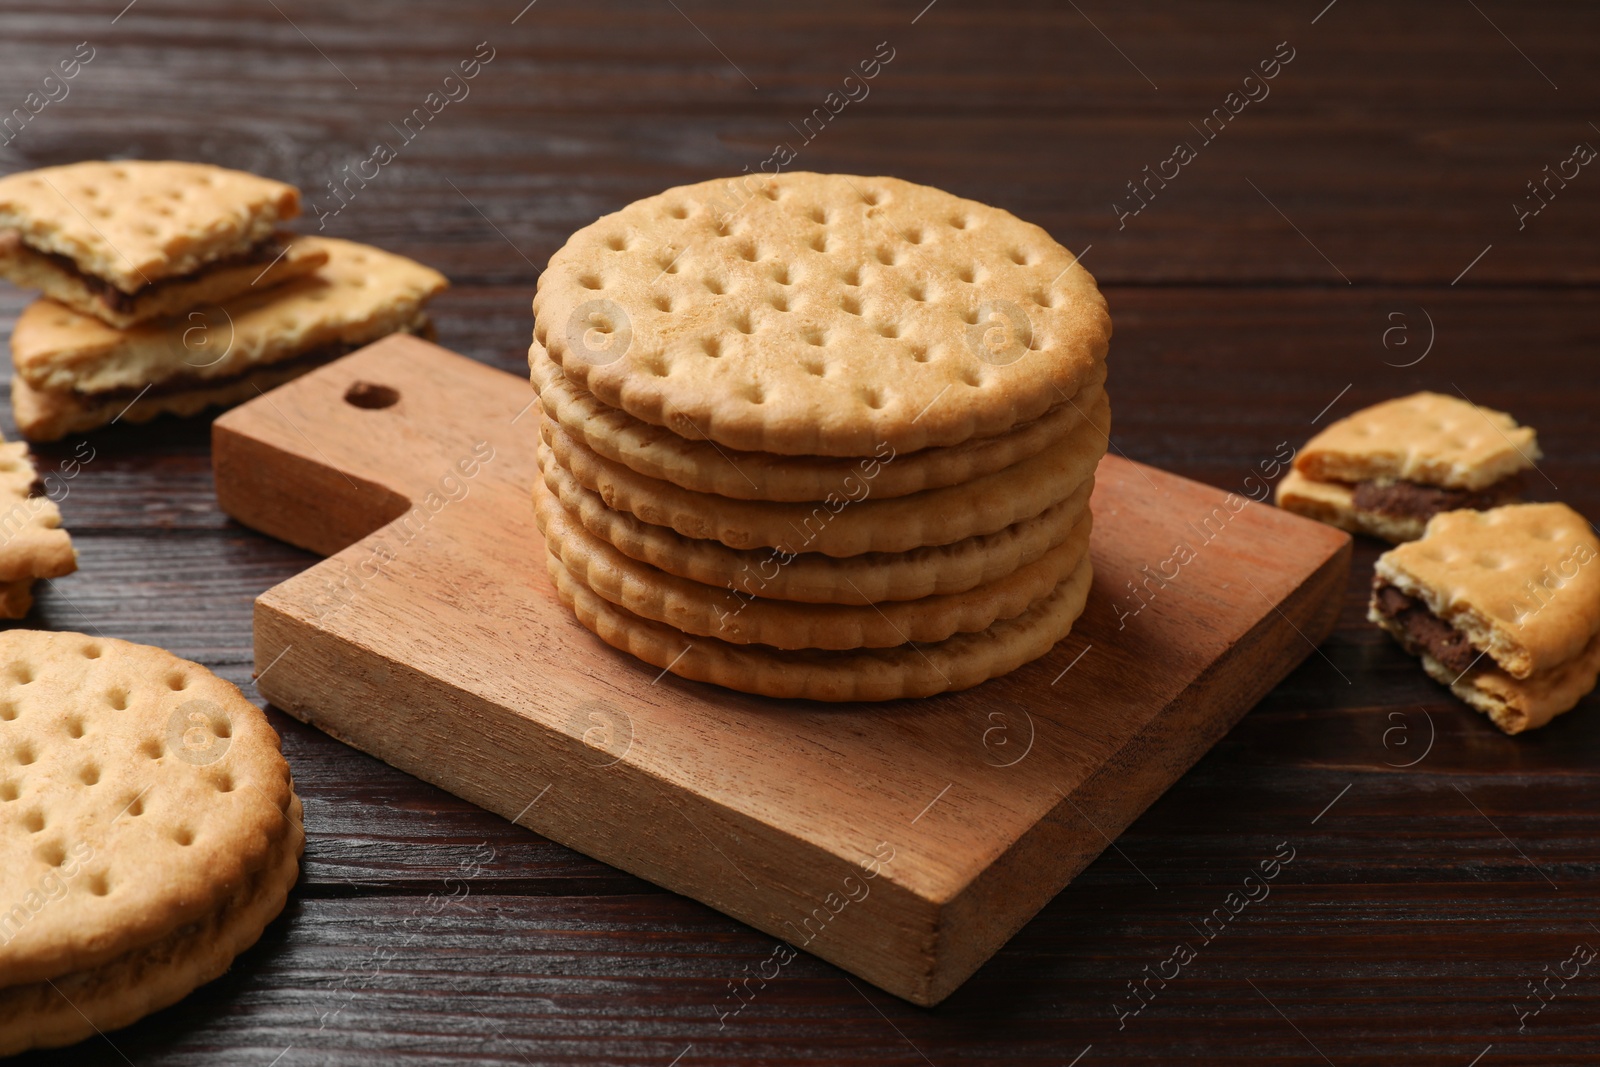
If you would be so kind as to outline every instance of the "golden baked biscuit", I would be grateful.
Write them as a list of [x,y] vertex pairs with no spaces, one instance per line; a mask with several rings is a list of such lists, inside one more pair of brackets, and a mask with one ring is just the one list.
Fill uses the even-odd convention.
[[1537,726],[1569,708],[1594,687],[1600,664],[1600,541],[1584,518],[1564,504],[1522,504],[1480,511],[1458,510],[1433,517],[1421,538],[1390,550],[1377,560],[1369,617],[1421,658],[1427,671],[1510,733]]
[[0,749],[8,756],[0,776],[0,844],[9,862],[0,871],[0,900],[13,902],[0,916],[0,1054],[79,1040],[169,1004],[223,971],[235,953],[250,945],[282,906],[303,846],[299,807],[277,738],[261,711],[209,670],[159,649],[85,634],[13,630],[0,633]]
[[536,340],[569,378],[607,405],[687,438],[743,450],[795,455],[864,456],[886,445],[901,453],[1002,433],[1043,414],[1080,390],[1106,356],[1111,327],[1104,300],[1076,256],[1040,228],[999,209],[895,178],[795,172],[775,176],[750,175],[675,188],[625,207],[574,233],[541,274],[534,303]]

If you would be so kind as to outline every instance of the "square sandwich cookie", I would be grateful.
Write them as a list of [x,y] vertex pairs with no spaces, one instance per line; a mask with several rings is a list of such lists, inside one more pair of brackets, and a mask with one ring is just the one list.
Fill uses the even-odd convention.
[[1369,534],[1397,543],[1419,538],[1428,520],[1438,513],[1464,508],[1487,509],[1518,500],[1523,488],[1523,476],[1541,456],[1533,429],[1519,425],[1509,415],[1445,395],[1423,392],[1377,404],[1334,423],[1307,442],[1277,490],[1278,506],[1352,532]]
[[329,238],[298,236],[292,243],[309,245],[326,263],[312,274],[267,291],[259,290],[181,319],[149,323],[121,331],[48,299],[37,301],[22,313],[12,334],[14,412],[18,429],[31,440],[49,440],[123,420],[139,423],[164,413],[189,416],[209,407],[237,403],[396,331],[426,334],[432,329],[422,309],[426,300],[449,286],[443,275],[412,260],[365,245]]
[[1433,517],[1421,538],[1385,552],[1378,560],[1368,616],[1422,662],[1427,673],[1510,734],[1537,727],[1572,707],[1595,687],[1600,659],[1600,541],[1585,519],[1564,504],[1522,504],[1482,511],[1460,510]]
[[314,247],[290,242],[277,228],[300,213],[300,194],[292,185],[196,162],[90,161],[9,175],[0,181],[0,276],[119,328],[228,299],[311,272],[326,260]]

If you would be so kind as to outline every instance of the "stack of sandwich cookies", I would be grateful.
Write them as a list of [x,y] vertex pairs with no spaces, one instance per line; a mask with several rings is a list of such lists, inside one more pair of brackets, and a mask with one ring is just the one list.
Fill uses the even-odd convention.
[[32,457],[21,442],[0,442],[0,618],[23,618],[33,605],[32,586],[36,580],[60,577],[76,571],[77,559],[69,534],[61,527],[61,517],[56,503],[43,493]]
[[1535,728],[1572,707],[1595,687],[1600,665],[1600,542],[1585,519],[1564,504],[1523,504],[1482,511],[1458,510],[1431,519],[1422,538],[1387,551],[1378,561],[1368,616],[1422,662],[1427,672],[1509,734]]
[[300,213],[300,195],[292,185],[196,162],[91,161],[14,174],[0,180],[0,275],[22,287],[40,289],[46,297],[119,328],[228,300],[255,288],[265,288],[316,269],[325,259],[313,246],[295,246],[276,228]]
[[368,246],[330,238],[295,236],[288,241],[290,250],[303,248],[321,264],[314,272],[269,289],[254,289],[189,318],[157,320],[122,330],[50,300],[37,301],[24,310],[13,332],[13,403],[18,429],[32,440],[49,440],[117,421],[142,422],[163,413],[192,415],[208,407],[237,403],[397,330],[427,334],[431,328],[422,309],[425,301],[449,285],[442,275],[411,260]]
[[0,838],[8,861],[0,874],[0,896],[9,908],[0,917],[0,1055],[67,1044],[130,1024],[220,975],[282,909],[296,877],[304,839],[300,807],[277,738],[260,710],[204,668],[158,649],[80,634],[12,630],[0,636],[0,741],[13,756],[0,781]]
[[1103,388],[1110,323],[1092,278],[1044,232],[998,210],[894,179],[797,174],[688,186],[639,202],[575,234],[540,279],[530,364],[544,413],[535,506],[557,592],[601,638],[675,674],[769,695],[831,700],[890,699],[969,687],[1044,654],[1073,626],[1088,593],[1092,473],[1106,446],[1110,412]]
[[1277,502],[1281,507],[1353,532],[1364,533],[1398,543],[1415,539],[1434,515],[1457,509],[1485,509],[1517,501],[1523,491],[1523,475],[1541,457],[1533,429],[1520,426],[1510,416],[1451,396],[1425,392],[1377,404],[1332,424],[1306,444],[1277,488]]

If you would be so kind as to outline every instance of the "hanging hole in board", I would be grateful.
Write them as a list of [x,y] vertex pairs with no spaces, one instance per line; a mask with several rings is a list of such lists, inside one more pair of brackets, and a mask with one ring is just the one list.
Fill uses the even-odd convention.
[[397,390],[389,386],[363,381],[356,381],[345,391],[344,400],[353,406],[364,409],[373,410],[391,407],[399,401],[400,395]]

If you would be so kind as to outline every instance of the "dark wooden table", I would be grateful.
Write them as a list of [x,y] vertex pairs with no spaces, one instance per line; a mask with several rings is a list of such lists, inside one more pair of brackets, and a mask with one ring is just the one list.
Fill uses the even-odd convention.
[[[1365,403],[1427,387],[1506,409],[1537,428],[1546,455],[1533,492],[1600,516],[1596,295],[1600,277],[1600,171],[1566,164],[1578,143],[1600,144],[1599,11],[1591,5],[1357,0],[1143,5],[831,0],[764,6],[725,0],[360,4],[347,0],[20,2],[0,2],[0,115],[7,114],[83,41],[94,59],[0,151],[0,171],[116,155],[206,160],[291,180],[331,212],[330,182],[386,141],[398,156],[326,222],[328,233],[388,246],[445,270],[456,287],[436,304],[442,344],[521,373],[538,268],[574,228],[662,187],[758,167],[786,142],[798,168],[901,176],[1007,207],[1083,253],[1114,309],[1115,446],[1129,456],[1233,489],[1277,450]],[[225,978],[136,1027],[30,1062],[74,1064],[922,1064],[1600,1064],[1600,972],[1574,978],[1534,1017],[1529,983],[1555,973],[1579,942],[1600,947],[1600,699],[1529,736],[1508,739],[1450,698],[1362,617],[1375,544],[1361,544],[1338,632],[968,983],[937,1010],[919,1010],[802,954],[734,1017],[731,987],[771,954],[770,937],[510,825],[272,711],[307,808],[305,875],[285,914]],[[104,431],[61,508],[81,550],[81,572],[43,589],[32,624],[161,644],[251,688],[251,599],[312,559],[231,523],[214,506],[204,420]],[[1280,842],[1296,855],[1272,889],[1207,943],[1195,929]],[[482,41],[494,54],[480,75],[408,142],[395,130]],[[1135,1016],[1130,988],[1182,941],[1198,955]],[[1181,140],[1195,157],[1135,201],[1128,184],[1162,168]],[[873,56],[893,55],[864,90],[844,77]],[[7,326],[27,297],[9,289],[0,298]],[[45,465],[71,453],[73,440],[37,450]],[[1223,121],[1231,92],[1259,96]],[[1275,78],[1245,82],[1276,56]],[[829,92],[857,97],[831,115]]]

